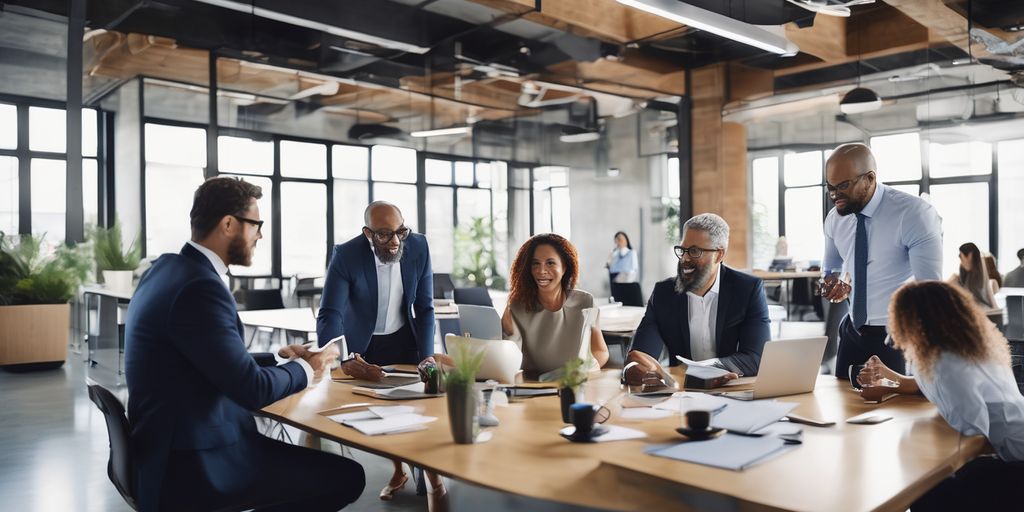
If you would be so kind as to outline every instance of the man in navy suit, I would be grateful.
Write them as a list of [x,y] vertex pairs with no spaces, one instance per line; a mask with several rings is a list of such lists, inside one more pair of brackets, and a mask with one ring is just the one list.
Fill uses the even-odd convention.
[[684,225],[683,240],[674,249],[679,260],[676,277],[657,283],[647,305],[645,315],[635,334],[632,351],[627,355],[627,363],[635,361],[639,363],[627,371],[626,380],[637,385],[651,372],[657,369],[657,359],[664,348],[668,348],[670,365],[677,365],[676,355],[726,369],[730,372],[716,384],[721,384],[740,375],[756,375],[765,343],[770,340],[770,323],[766,298],[761,279],[732,269],[722,264],[728,248],[729,226],[720,216],[706,212],[689,219]]
[[[336,247],[325,278],[317,322],[318,339],[322,342],[344,335],[351,357],[342,363],[342,369],[347,375],[366,380],[380,380],[383,376],[382,365],[407,364],[425,366],[434,364],[434,336],[433,279],[428,247],[424,236],[413,232],[406,226],[400,210],[394,204],[376,200],[365,208],[363,233]],[[403,487],[407,479],[399,462],[395,460],[395,469],[391,481],[380,493],[381,499],[390,500],[393,492]],[[429,499],[438,501],[446,492],[438,476],[428,472],[426,477],[433,487]]]
[[314,384],[339,354],[334,345],[318,352],[300,345],[283,348],[283,353],[296,359],[278,366],[260,367],[245,346],[236,304],[223,279],[229,265],[249,265],[263,225],[257,204],[261,188],[233,178],[211,178],[196,190],[191,215],[192,238],[178,254],[163,254],[143,276],[129,306],[126,321],[125,344],[132,454],[135,462],[134,487],[140,510],[210,510],[231,507],[265,510],[338,510],[358,498],[366,484],[362,467],[353,460],[272,440],[258,433],[251,412]]

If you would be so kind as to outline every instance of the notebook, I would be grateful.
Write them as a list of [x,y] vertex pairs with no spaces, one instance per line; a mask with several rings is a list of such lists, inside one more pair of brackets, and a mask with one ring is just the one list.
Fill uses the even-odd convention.
[[789,402],[767,401],[746,402],[736,401],[731,401],[728,405],[712,417],[711,422],[712,426],[744,434],[752,434],[778,421],[794,409],[798,404]]
[[385,372],[384,377],[381,381],[370,381],[348,378],[332,378],[336,382],[352,384],[366,388],[379,389],[384,389],[404,386],[422,381],[418,373],[396,372]]
[[424,383],[420,382],[408,385],[384,389],[378,389],[356,386],[350,390],[355,394],[362,395],[384,400],[405,400],[416,399],[435,398],[444,395],[438,394],[428,394],[424,392]]
[[796,445],[787,445],[785,441],[775,436],[751,437],[727,433],[721,437],[706,441],[654,446],[644,450],[648,454],[730,470],[739,471],[758,464],[787,451]]
[[427,429],[426,424],[437,420],[437,418],[413,413],[406,413],[389,415],[385,417],[378,417],[368,418],[358,413],[348,413],[328,417],[342,424],[353,428],[366,435],[379,435],[408,432]]

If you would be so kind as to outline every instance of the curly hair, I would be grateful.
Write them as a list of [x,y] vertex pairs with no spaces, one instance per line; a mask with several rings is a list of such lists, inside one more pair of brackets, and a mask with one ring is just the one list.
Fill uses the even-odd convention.
[[561,282],[561,290],[566,297],[575,287],[578,279],[579,269],[578,254],[576,248],[565,238],[556,234],[546,233],[536,235],[532,237],[520,247],[510,271],[510,289],[509,304],[523,307],[529,311],[538,311],[542,308],[539,299],[538,288],[532,274],[532,259],[537,248],[541,245],[549,245],[559,254],[564,268],[564,272]]
[[969,361],[994,361],[1010,366],[1009,344],[1006,340],[966,291],[957,286],[941,281],[908,282],[895,292],[889,306],[890,330],[895,346],[904,352],[908,361],[913,363],[916,371],[929,379],[935,364],[943,352],[949,352]]

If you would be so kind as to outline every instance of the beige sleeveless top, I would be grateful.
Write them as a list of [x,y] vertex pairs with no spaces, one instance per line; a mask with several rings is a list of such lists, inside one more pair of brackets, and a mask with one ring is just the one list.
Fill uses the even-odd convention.
[[580,290],[572,290],[560,311],[550,311],[543,309],[539,311],[529,311],[521,306],[514,306],[510,308],[512,320],[516,330],[512,339],[521,342],[523,357],[522,367],[524,371],[544,373],[560,368],[569,360],[575,357],[586,357],[589,353],[590,330],[583,334],[585,319],[583,309],[594,308],[594,300],[591,294]]

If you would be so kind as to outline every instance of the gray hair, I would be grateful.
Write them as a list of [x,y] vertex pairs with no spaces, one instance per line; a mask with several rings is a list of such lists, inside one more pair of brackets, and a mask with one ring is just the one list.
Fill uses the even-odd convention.
[[702,213],[691,218],[684,223],[683,228],[684,234],[687,229],[692,229],[706,232],[710,236],[712,245],[709,249],[724,249],[728,248],[730,228],[726,221],[721,217],[713,213]]
[[399,215],[404,221],[404,215],[402,215],[401,210],[395,205],[389,202],[385,201],[373,201],[368,205],[364,211],[364,225],[369,227],[371,223],[370,219],[372,210],[378,207],[384,207],[384,206],[393,208]]

